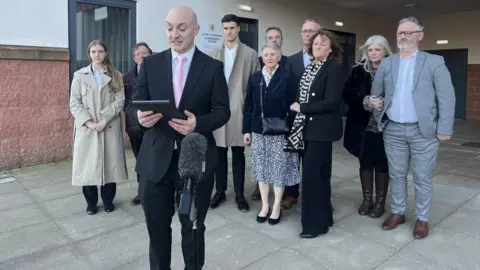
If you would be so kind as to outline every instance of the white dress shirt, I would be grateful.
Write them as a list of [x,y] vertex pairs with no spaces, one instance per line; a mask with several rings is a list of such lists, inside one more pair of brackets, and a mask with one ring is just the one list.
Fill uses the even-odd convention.
[[235,59],[238,47],[238,44],[234,47],[230,49],[228,48],[226,44],[223,46],[225,47],[224,54],[224,72],[227,83],[228,83],[229,79],[230,76],[232,72]]

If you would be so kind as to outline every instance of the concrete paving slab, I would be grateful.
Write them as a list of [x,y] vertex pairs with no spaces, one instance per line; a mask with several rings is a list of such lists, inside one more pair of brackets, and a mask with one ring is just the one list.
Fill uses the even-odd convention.
[[[206,222],[207,255],[205,269],[393,269],[480,269],[480,258],[477,254],[480,238],[478,234],[480,210],[480,149],[461,145],[467,141],[480,141],[478,130],[480,123],[456,121],[454,139],[441,143],[439,158],[434,173],[434,194],[430,216],[430,236],[422,240],[413,240],[412,233],[415,220],[415,188],[411,171],[408,177],[407,223],[392,231],[384,231],[379,227],[388,213],[381,218],[375,219],[358,216],[357,209],[362,200],[361,187],[358,175],[358,159],[348,154],[340,141],[334,144],[332,190],[335,223],[330,233],[311,240],[301,239],[297,236],[301,230],[301,200],[290,210],[284,211],[281,223],[275,226],[256,223],[255,218],[261,206],[261,202],[251,202],[249,197],[255,186],[251,181],[250,162],[250,148],[245,149],[247,160],[245,194],[252,209],[246,213],[239,212],[234,201],[232,176],[230,169],[227,192],[227,202],[217,209],[209,211]],[[85,212],[86,205],[80,188],[71,186],[71,160],[1,172],[0,177],[12,177],[16,179],[0,185],[0,269],[53,269],[124,270],[149,269],[147,232],[142,207],[130,205],[130,200],[136,195],[138,186],[133,168],[135,163],[132,152],[126,151],[129,181],[118,185],[117,194],[114,202],[117,208],[113,213],[104,213],[99,200],[99,214],[89,217]],[[172,269],[184,269],[181,247],[180,222],[175,214],[172,223],[173,244]],[[390,196],[389,192],[386,209],[390,210]],[[273,193],[270,198],[273,203]]]

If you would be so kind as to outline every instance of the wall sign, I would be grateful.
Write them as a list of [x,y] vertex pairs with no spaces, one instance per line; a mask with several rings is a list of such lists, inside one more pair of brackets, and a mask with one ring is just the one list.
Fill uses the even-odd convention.
[[219,46],[223,41],[223,31],[221,22],[205,21],[200,21],[199,26],[200,24],[200,31],[197,37],[199,39],[198,46],[199,50],[205,53],[209,53],[213,49]]

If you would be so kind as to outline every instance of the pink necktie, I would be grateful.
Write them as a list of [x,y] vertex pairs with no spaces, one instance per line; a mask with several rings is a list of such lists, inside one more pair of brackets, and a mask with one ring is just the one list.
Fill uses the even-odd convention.
[[176,105],[178,108],[182,94],[184,86],[184,75],[185,77],[184,70],[184,63],[186,59],[186,55],[178,55],[176,59],[177,59],[177,64],[174,77],[173,83],[174,91],[174,96]]

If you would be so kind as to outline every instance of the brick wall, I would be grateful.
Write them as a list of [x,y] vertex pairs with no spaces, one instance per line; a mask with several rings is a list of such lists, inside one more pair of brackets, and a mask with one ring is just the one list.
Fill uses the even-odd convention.
[[480,120],[480,64],[472,64],[468,66],[468,71],[467,94],[467,109],[466,116],[467,120]]
[[72,129],[73,119],[69,111],[69,55],[67,49],[60,49],[4,46],[0,46],[0,169],[8,169],[45,163],[63,159],[70,157],[72,146]]

